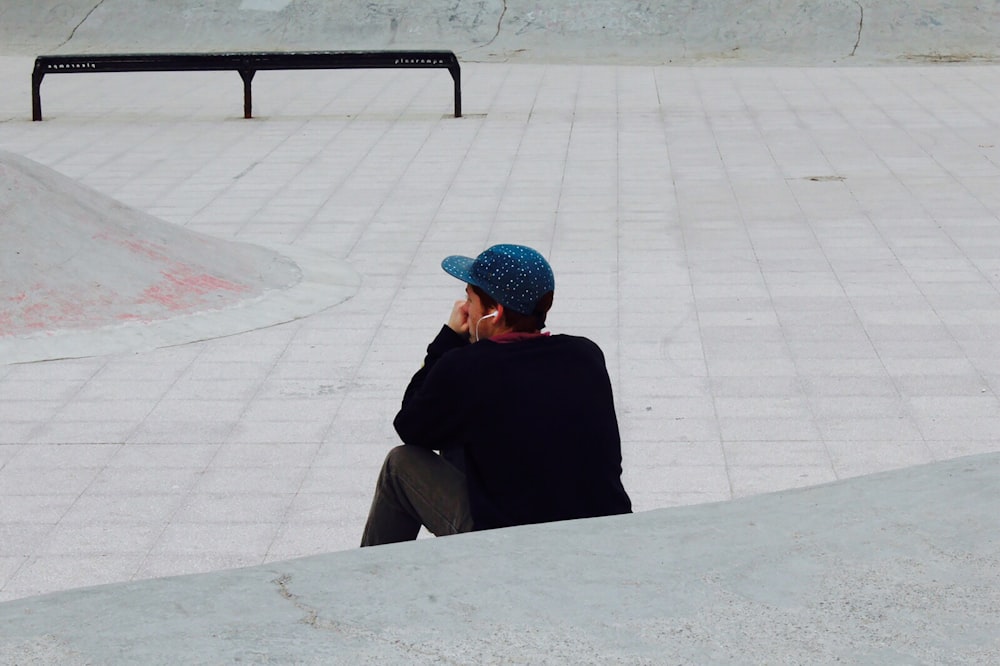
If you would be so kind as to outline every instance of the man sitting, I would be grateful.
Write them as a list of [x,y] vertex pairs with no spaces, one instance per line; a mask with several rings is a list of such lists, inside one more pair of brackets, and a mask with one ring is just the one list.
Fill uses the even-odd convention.
[[369,546],[415,539],[422,525],[437,536],[516,525],[629,513],[632,505],[621,481],[621,445],[611,386],[603,354],[595,343],[582,337],[541,333],[553,301],[554,277],[550,265],[536,250],[520,245],[494,245],[474,258],[451,256],[442,261],[443,270],[466,283],[466,299],[455,303],[448,322],[428,347],[424,365],[411,379],[393,424],[403,444],[390,450],[380,473],[361,545]]

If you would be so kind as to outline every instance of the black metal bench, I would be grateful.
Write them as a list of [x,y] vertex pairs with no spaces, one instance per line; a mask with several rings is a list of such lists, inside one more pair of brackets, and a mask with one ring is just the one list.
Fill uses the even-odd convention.
[[36,58],[32,75],[32,117],[34,121],[42,121],[40,92],[41,82],[46,74],[151,71],[238,71],[244,83],[244,118],[252,118],[251,82],[256,72],[261,70],[328,69],[444,68],[449,70],[454,82],[454,117],[461,117],[461,83],[460,66],[456,55],[450,51],[362,51],[175,53],[70,55],[41,55]]

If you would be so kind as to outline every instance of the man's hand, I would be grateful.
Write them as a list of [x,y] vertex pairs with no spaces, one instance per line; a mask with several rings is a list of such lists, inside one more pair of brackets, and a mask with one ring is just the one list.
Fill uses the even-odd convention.
[[460,335],[468,336],[470,327],[469,322],[468,300],[460,300],[455,302],[454,306],[447,324],[449,328]]

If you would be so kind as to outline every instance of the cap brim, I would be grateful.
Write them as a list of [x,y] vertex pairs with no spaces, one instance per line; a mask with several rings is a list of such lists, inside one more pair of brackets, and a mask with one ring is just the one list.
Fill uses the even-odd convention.
[[457,255],[453,255],[445,258],[441,263],[442,269],[450,275],[459,279],[466,283],[475,284],[472,277],[472,267],[474,259],[467,257]]

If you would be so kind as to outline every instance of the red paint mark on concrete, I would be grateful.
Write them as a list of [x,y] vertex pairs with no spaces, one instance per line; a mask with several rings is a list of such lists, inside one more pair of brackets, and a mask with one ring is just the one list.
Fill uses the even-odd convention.
[[22,321],[22,326],[27,330],[32,331],[45,329],[49,321],[58,320],[58,317],[53,317],[50,312],[52,308],[46,303],[36,303],[22,309],[21,313]]
[[165,248],[141,241],[132,239],[115,239],[119,244],[136,254],[157,262],[166,263],[170,261],[170,259],[165,252]]
[[[40,205],[54,205],[55,221],[69,232],[65,244],[51,249],[44,236],[14,236],[18,242],[37,242],[41,263],[22,261],[15,265],[26,275],[17,275],[8,283],[5,275],[0,277],[0,338],[26,334],[98,328],[124,322],[158,322],[180,315],[222,310],[267,290],[257,272],[259,253],[228,258],[225,245],[197,235],[170,232],[169,228],[154,224],[147,236],[142,229],[147,219],[116,202],[83,197],[80,206],[51,193],[64,191],[71,199],[79,193],[77,187],[46,173],[35,174],[31,169],[11,168],[0,162],[0,182],[12,181],[17,192],[12,202],[37,200]],[[11,233],[33,228],[34,220],[22,219],[16,205],[13,227],[8,224],[5,207],[3,224],[5,244]],[[50,259],[55,263],[50,267],[44,262]]]
[[[252,290],[249,286],[237,283],[208,274],[194,271],[191,267],[176,264],[162,273],[163,281],[146,288],[138,298],[137,303],[156,303],[173,312],[189,309],[202,304],[208,304],[204,296],[220,292],[235,294],[244,294]],[[210,304],[217,307],[217,302]]]

